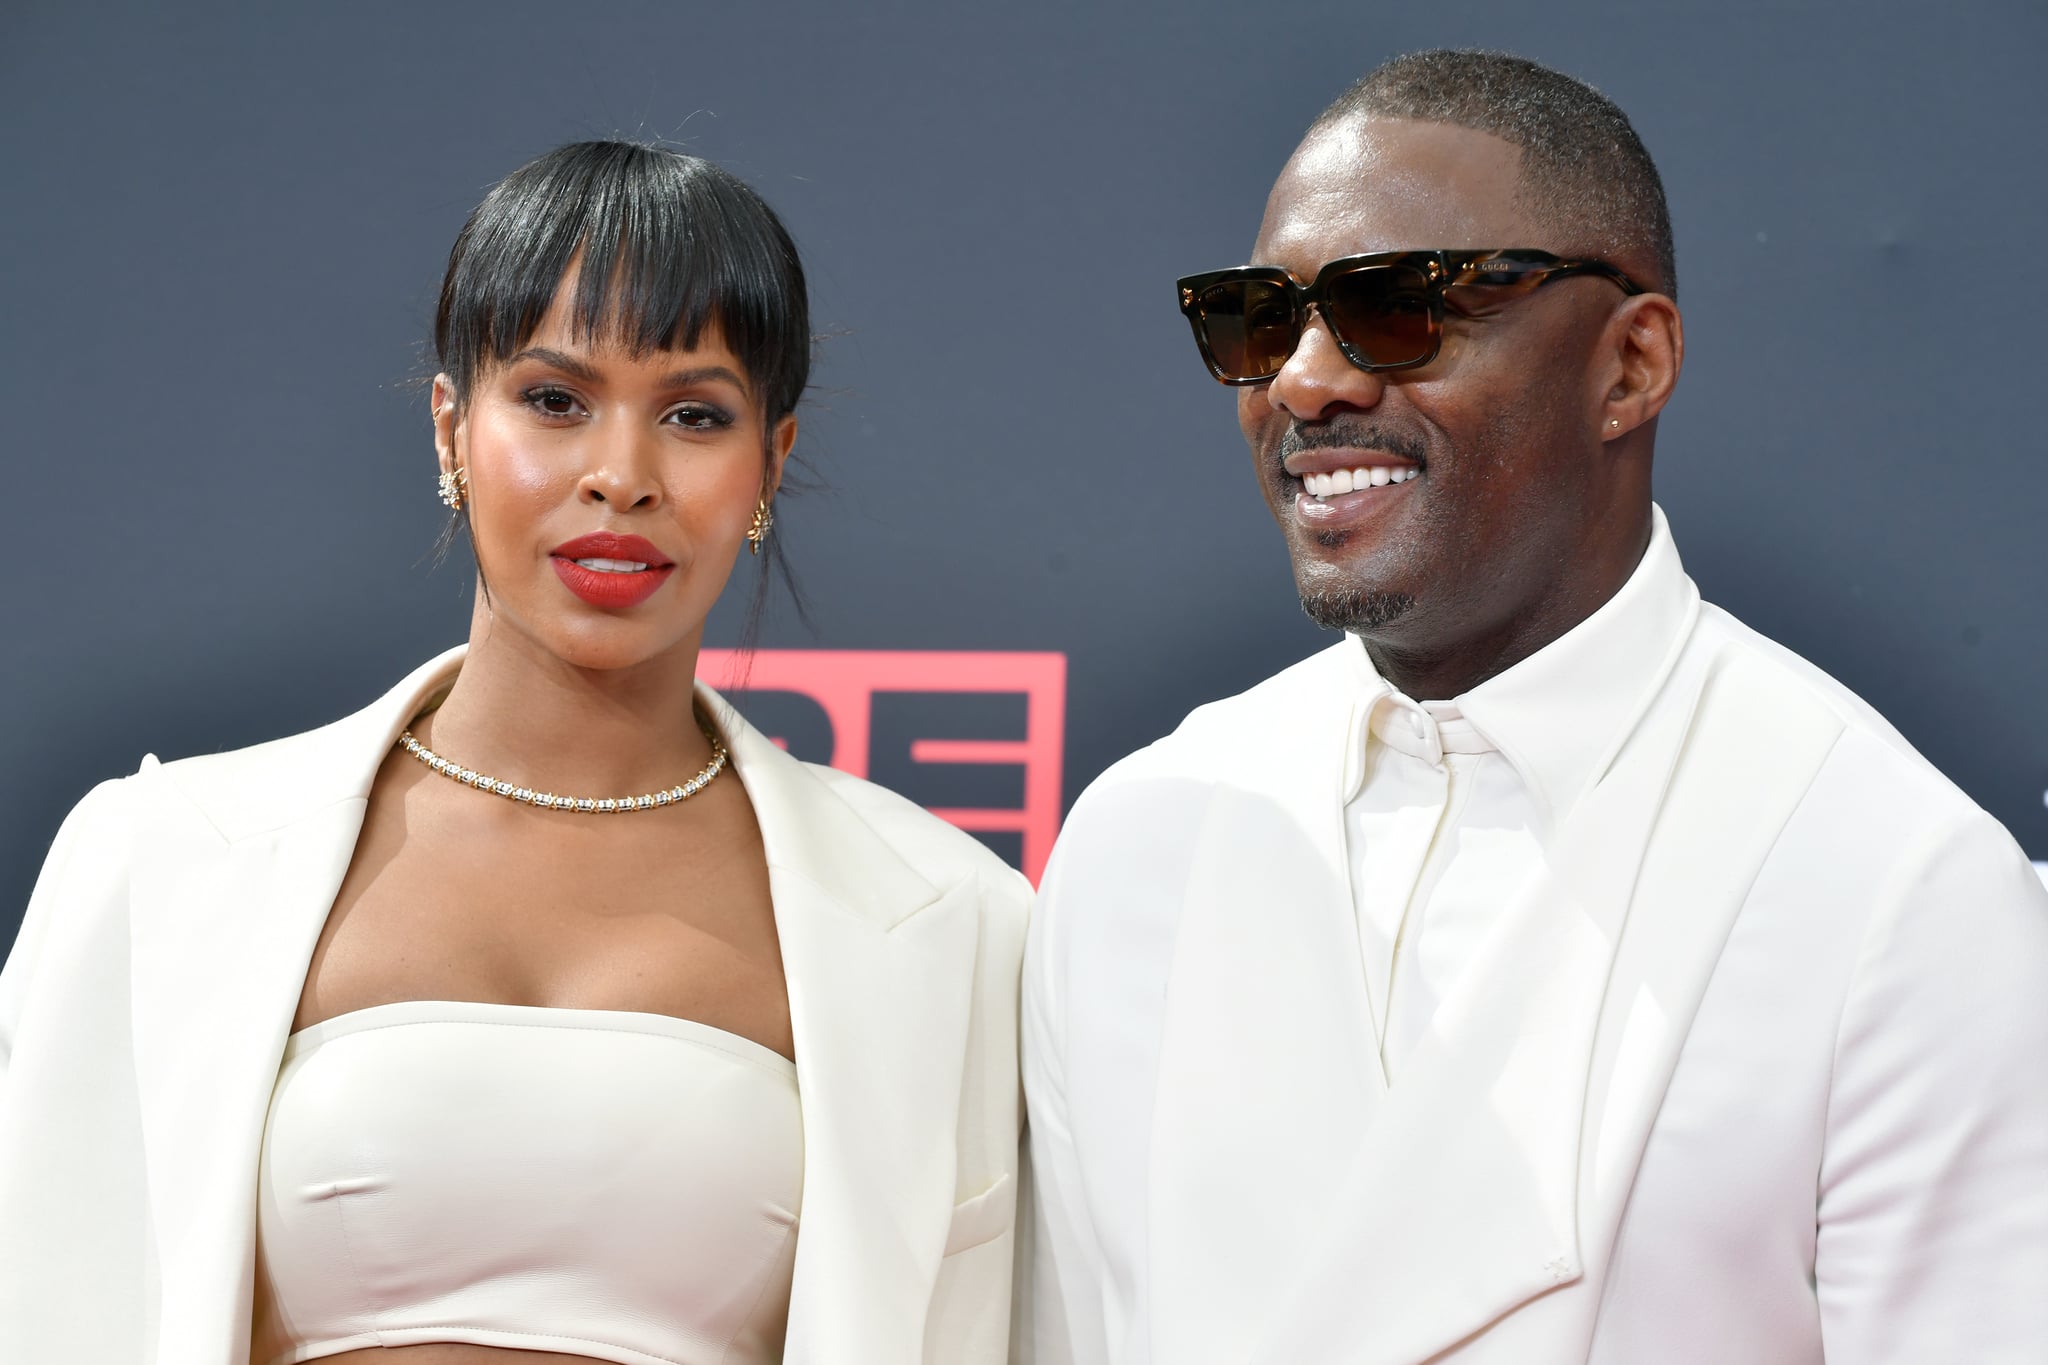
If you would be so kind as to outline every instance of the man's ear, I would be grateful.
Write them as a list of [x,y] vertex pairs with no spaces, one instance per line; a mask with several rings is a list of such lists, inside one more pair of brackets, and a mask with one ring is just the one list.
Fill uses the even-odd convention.
[[1615,439],[1655,419],[1672,396],[1682,366],[1684,349],[1682,319],[1674,301],[1665,295],[1652,293],[1631,297],[1616,310],[1603,339],[1610,358],[1607,389],[1598,413],[1603,438]]
[[770,433],[767,466],[764,482],[766,496],[771,499],[779,489],[787,462],[797,437],[798,423],[795,414],[787,414],[777,421]]
[[457,428],[457,400],[453,381],[444,373],[435,375],[431,391],[431,414],[439,471],[443,474],[453,472],[458,466],[458,462],[455,440]]

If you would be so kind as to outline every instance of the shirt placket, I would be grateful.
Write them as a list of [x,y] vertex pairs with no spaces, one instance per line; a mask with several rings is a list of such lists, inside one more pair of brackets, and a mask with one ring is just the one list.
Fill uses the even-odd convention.
[[1412,1027],[1404,1027],[1400,1007],[1405,995],[1413,993],[1421,937],[1427,933],[1432,900],[1440,882],[1472,791],[1472,767],[1479,761],[1476,755],[1439,753],[1435,767],[1442,777],[1442,798],[1436,808],[1436,819],[1414,865],[1389,968],[1388,1005],[1380,1033],[1382,1071],[1391,1078],[1393,1063],[1407,1053],[1428,1025],[1428,1017],[1418,1018]]

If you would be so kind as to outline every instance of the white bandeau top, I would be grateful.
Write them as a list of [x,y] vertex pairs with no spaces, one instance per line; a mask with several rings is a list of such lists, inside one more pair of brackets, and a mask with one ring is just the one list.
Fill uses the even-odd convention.
[[270,1105],[260,1166],[257,1272],[262,1282],[252,1361],[280,1365],[366,1348],[450,1341],[564,1354],[629,1365],[771,1365],[782,1356],[802,1183],[803,1139],[794,1065],[768,1048],[707,1025],[654,1014],[446,1002],[404,1002],[339,1016],[292,1035]]

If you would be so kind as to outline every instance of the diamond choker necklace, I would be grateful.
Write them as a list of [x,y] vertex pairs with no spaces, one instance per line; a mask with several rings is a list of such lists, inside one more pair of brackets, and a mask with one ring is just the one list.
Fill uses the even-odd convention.
[[419,743],[408,728],[398,740],[398,746],[433,770],[449,779],[509,799],[540,808],[581,813],[619,813],[655,809],[689,799],[714,780],[727,765],[728,751],[719,736],[706,726],[703,731],[711,745],[712,755],[708,764],[686,782],[663,791],[630,797],[591,799],[536,792],[471,770],[440,756]]

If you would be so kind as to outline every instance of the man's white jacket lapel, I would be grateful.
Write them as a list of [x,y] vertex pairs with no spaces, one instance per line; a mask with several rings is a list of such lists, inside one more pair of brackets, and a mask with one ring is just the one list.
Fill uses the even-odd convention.
[[[1369,1024],[1341,822],[1342,749],[1283,737],[1360,736],[1340,646],[1290,673],[1263,706],[1284,721],[1266,752],[1242,758],[1209,800],[1169,977],[1154,1126],[1151,1230],[1153,1359],[1288,1365],[1341,1352],[1353,1365],[1412,1365],[1424,1359],[1507,1365],[1583,1362],[1622,1205],[1691,1017],[1751,878],[1842,728],[1831,712],[1766,665],[1707,651],[1681,663],[1691,612],[1658,686],[1556,838],[1547,871],[1499,922],[1391,1090]],[[1241,1227],[1217,1228],[1218,1208],[1261,1210]],[[1240,1181],[1257,1187],[1253,1200],[1215,1196]],[[1747,816],[1731,826],[1729,791]]]
[[[157,765],[95,791],[60,835],[0,987],[0,1359],[152,1360],[162,1365],[214,1365],[245,1360],[252,1289],[255,1175],[268,1100],[312,951],[354,849],[373,777],[398,734],[459,662],[459,650],[427,664],[372,707],[319,730],[216,758]],[[876,829],[874,804],[894,799],[797,763],[705,691],[760,820],[788,987],[805,1133],[805,1175],[787,1359],[838,1362],[1000,1360],[1015,1190],[1014,981],[1026,889],[1018,878],[959,855],[947,830],[910,856]],[[84,990],[123,936],[128,990]],[[81,1264],[107,1268],[74,1284]],[[68,1121],[80,1106],[102,1122]],[[110,1354],[79,1349],[104,1337]]]

